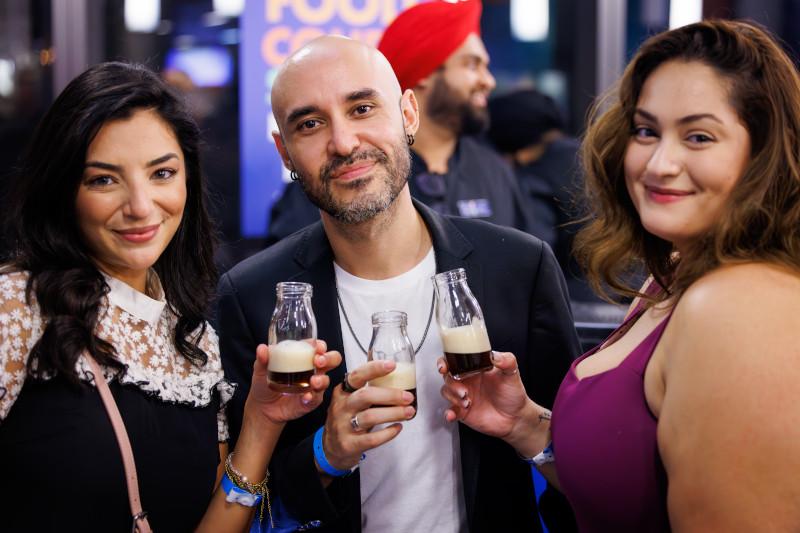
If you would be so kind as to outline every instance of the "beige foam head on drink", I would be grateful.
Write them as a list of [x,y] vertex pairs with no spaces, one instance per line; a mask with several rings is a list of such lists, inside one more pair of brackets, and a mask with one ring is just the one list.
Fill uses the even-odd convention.
[[269,359],[268,370],[274,372],[288,373],[308,371],[314,369],[313,360],[315,353],[315,348],[307,341],[285,340],[275,345],[269,346]]
[[491,350],[488,334],[484,322],[478,319],[474,319],[470,325],[462,326],[451,328],[441,328],[441,337],[444,351],[448,353],[455,353],[472,354],[485,352]]
[[415,364],[408,362],[396,362],[396,368],[391,373],[385,376],[374,379],[368,383],[372,386],[376,386],[409,390],[416,388],[416,377]]

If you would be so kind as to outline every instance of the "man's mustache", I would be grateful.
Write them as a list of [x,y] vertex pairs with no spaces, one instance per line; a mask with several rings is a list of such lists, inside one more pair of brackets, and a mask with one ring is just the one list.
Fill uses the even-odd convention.
[[322,168],[320,172],[320,176],[324,182],[330,180],[332,173],[344,166],[351,165],[359,161],[369,160],[386,165],[389,161],[388,155],[380,149],[368,149],[350,154],[347,156],[333,156]]

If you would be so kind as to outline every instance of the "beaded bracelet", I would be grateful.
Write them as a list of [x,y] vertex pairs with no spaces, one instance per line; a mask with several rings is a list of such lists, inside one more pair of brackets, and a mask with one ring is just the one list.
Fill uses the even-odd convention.
[[[247,477],[233,467],[232,462],[232,458],[235,452],[230,452],[225,463],[225,475],[223,479],[223,488],[228,496],[226,500],[235,502],[243,505],[252,507],[260,502],[259,521],[263,521],[264,505],[266,505],[271,526],[274,528],[268,486],[269,472],[267,472],[264,480],[258,483],[253,483],[249,481]],[[248,506],[248,499],[235,496],[231,497],[229,492],[236,488],[253,495],[252,503]],[[226,489],[225,476],[230,480],[232,487]],[[243,496],[240,491],[233,491],[238,493]]]

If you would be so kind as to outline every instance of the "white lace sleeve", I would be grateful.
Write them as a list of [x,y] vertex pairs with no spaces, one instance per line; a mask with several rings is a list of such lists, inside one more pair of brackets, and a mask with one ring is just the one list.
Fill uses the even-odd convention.
[[209,371],[216,374],[215,379],[217,379],[215,387],[219,394],[220,406],[217,416],[218,428],[218,442],[226,442],[229,437],[229,432],[226,413],[226,406],[234,394],[235,389],[235,385],[225,379],[221,364],[221,360],[219,350],[219,344],[217,334],[211,326],[207,325],[205,334],[199,344],[208,356],[209,360],[207,364]]
[[28,275],[23,272],[0,273],[0,421],[4,420],[18,397],[25,381],[28,357],[33,346],[41,335],[43,326],[37,304],[33,302],[31,306],[27,305],[25,299],[25,291]]

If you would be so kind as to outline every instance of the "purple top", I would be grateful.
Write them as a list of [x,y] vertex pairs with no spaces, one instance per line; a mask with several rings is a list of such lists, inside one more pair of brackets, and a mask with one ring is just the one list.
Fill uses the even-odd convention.
[[[575,367],[580,361],[596,352],[599,347],[588,352],[574,362],[560,387],[554,404],[551,430],[557,471],[562,490],[572,505],[581,532],[635,531],[640,532],[670,531],[667,510],[667,482],[657,443],[657,420],[649,410],[644,393],[644,372],[671,315],[661,322],[617,367],[579,380],[575,374]],[[610,340],[642,314],[638,309],[611,335]]]

